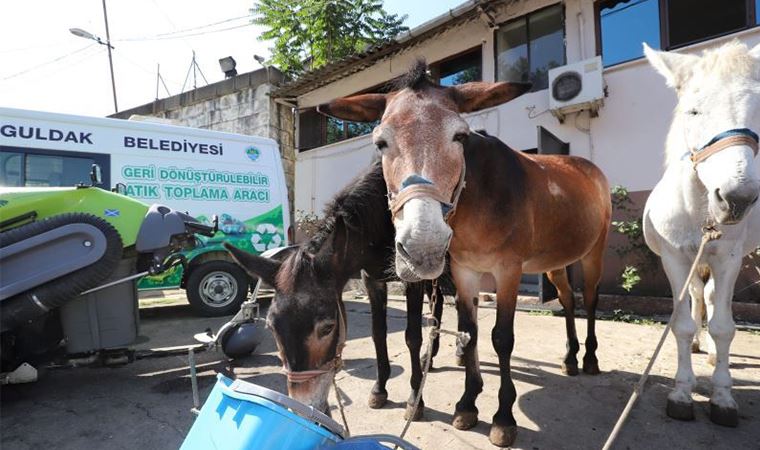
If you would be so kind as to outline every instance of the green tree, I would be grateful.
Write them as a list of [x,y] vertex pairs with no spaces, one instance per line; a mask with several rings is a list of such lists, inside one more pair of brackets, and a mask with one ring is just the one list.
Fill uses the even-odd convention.
[[295,75],[305,70],[315,69],[331,62],[364,50],[367,46],[387,41],[408,28],[402,25],[408,16],[387,13],[383,8],[382,0],[258,0],[251,11],[254,16],[253,23],[266,27],[266,31],[258,39],[273,41],[271,63],[287,73]]

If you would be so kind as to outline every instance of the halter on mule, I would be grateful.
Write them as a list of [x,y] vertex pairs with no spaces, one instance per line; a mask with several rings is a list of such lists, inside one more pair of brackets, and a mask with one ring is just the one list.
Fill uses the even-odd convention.
[[429,198],[438,201],[441,205],[444,220],[447,221],[453,216],[461,193],[465,186],[466,165],[463,153],[462,158],[462,167],[459,180],[450,199],[440,192],[433,182],[417,174],[413,174],[407,177],[402,183],[402,189],[397,193],[393,193],[389,191],[388,196],[391,213],[394,220],[407,202],[416,198]]
[[347,331],[347,325],[341,305],[337,304],[338,316],[338,342],[336,346],[336,355],[316,369],[299,371],[291,371],[284,363],[281,372],[286,375],[288,381],[292,383],[303,383],[311,380],[317,377],[333,371],[338,371],[343,367],[342,352],[345,346]]
[[706,145],[698,149],[690,149],[690,158],[696,171],[697,165],[713,155],[732,146],[743,145],[749,146],[753,151],[756,157],[758,153],[758,134],[747,128],[730,129],[713,137]]

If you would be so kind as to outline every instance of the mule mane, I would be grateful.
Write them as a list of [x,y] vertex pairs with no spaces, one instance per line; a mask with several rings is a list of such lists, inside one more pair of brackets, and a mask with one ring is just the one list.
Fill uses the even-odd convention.
[[385,236],[392,236],[392,225],[387,203],[387,190],[383,177],[380,160],[376,160],[368,168],[345,187],[326,205],[324,219],[318,230],[311,239],[300,246],[296,252],[284,261],[277,275],[277,288],[285,292],[291,292],[300,274],[308,273],[319,274],[322,259],[315,257],[326,245],[332,245],[329,239],[335,228],[336,219],[341,216],[350,235],[349,241],[355,243],[357,238],[362,245],[371,245],[374,238],[377,242]]
[[760,64],[750,55],[748,46],[738,40],[735,39],[715,49],[705,50],[696,70],[716,74],[722,77],[750,77],[756,79],[760,78]]
[[424,58],[418,58],[411,66],[405,75],[403,75],[393,82],[392,86],[392,90],[399,91],[407,88],[413,91],[420,91],[430,87],[437,88],[441,87],[432,81],[427,72],[428,69],[427,64]]

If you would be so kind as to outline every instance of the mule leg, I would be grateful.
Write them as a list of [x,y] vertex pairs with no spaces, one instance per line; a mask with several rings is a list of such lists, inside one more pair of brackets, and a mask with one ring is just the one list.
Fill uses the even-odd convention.
[[[420,352],[422,344],[422,324],[421,326],[424,294],[424,282],[406,283],[407,311],[407,324],[405,334],[406,343],[409,350],[411,361],[411,375],[410,380],[411,392],[407,404],[405,415],[405,419],[408,419],[412,413],[412,406],[415,400],[420,387],[422,376],[422,368],[420,362]],[[414,415],[413,420],[418,420],[422,418],[424,407],[424,401],[421,396],[418,406]]]
[[477,314],[478,308],[478,296],[481,274],[465,268],[459,268],[452,259],[452,272],[457,288],[456,304],[458,315],[458,330],[469,333],[471,341],[464,347],[465,377],[465,391],[455,407],[453,426],[458,429],[465,430],[474,427],[478,421],[478,410],[475,404],[477,396],[482,392],[483,382],[480,372],[477,348],[478,334]]
[[689,293],[691,297],[691,310],[692,318],[695,322],[696,330],[691,348],[693,353],[700,353],[700,337],[703,323],[704,311],[704,283],[696,275],[692,280],[689,287]]
[[579,343],[576,332],[574,312],[575,306],[574,298],[567,274],[566,267],[547,273],[548,278],[557,289],[560,301],[563,307],[565,314],[567,341],[566,345],[567,351],[562,364],[562,372],[568,375],[573,376],[578,374],[578,367],[577,354],[579,350]]
[[362,280],[367,291],[370,302],[372,322],[372,337],[376,353],[377,369],[377,379],[371,390],[368,402],[369,407],[375,409],[380,408],[386,404],[388,395],[386,385],[390,375],[390,366],[387,347],[387,323],[386,319],[387,311],[387,287],[385,282],[378,281],[368,275],[366,272],[362,271]]
[[[436,320],[437,328],[440,329],[442,316],[444,299],[440,287],[437,288],[437,301],[434,306],[432,302],[433,296],[432,297],[433,290],[431,282],[425,282],[425,292],[428,296],[429,302],[429,307],[433,316]],[[435,334],[432,344],[432,353],[430,363],[430,369],[433,369],[433,358],[438,354],[440,343],[439,336],[441,335]],[[425,363],[427,358],[427,350],[421,357],[421,364],[424,370]]]
[[731,394],[732,380],[729,369],[729,349],[735,334],[735,324],[732,316],[731,305],[734,289],[735,281],[741,266],[741,259],[733,261],[722,261],[717,269],[712,271],[712,278],[708,281],[705,291],[705,300],[712,308],[712,314],[708,323],[708,331],[715,344],[715,367],[712,377],[712,394],[710,399],[711,411],[710,417],[713,422],[720,425],[734,427],[738,425],[738,406]]
[[584,306],[587,313],[587,335],[585,343],[585,352],[583,360],[583,371],[587,374],[595,375],[600,373],[596,352],[598,345],[595,329],[596,310],[599,298],[598,295],[598,286],[602,274],[603,256],[606,245],[606,231],[597,242],[589,254],[582,258],[581,262],[582,264],[584,284],[583,293]]
[[692,367],[691,354],[691,345],[696,329],[696,325],[690,313],[690,302],[688,297],[679,302],[678,296],[687,279],[691,263],[684,255],[663,252],[661,256],[664,268],[671,286],[674,298],[674,305],[671,320],[671,330],[676,340],[678,359],[678,366],[675,378],[675,386],[668,396],[667,405],[667,415],[675,419],[682,420],[694,420],[693,402],[691,394],[696,381]]
[[[708,364],[714,367],[716,364],[716,346],[714,341],[708,330],[704,337],[705,338],[708,356]],[[707,320],[708,324],[714,315],[714,304],[705,301],[705,307]],[[707,294],[707,286],[705,286],[705,298]],[[714,289],[713,285],[710,289]]]
[[492,331],[492,344],[498,356],[500,373],[499,406],[497,411],[493,418],[488,440],[493,444],[502,447],[509,447],[514,443],[517,433],[516,422],[512,411],[516,396],[516,389],[511,377],[511,356],[514,346],[514,318],[521,271],[521,266],[517,265],[505,269],[497,279],[497,311],[496,323]]

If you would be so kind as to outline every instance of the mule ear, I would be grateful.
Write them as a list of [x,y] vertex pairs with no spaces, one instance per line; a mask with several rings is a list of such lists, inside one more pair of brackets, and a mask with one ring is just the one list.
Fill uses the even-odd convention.
[[318,106],[317,111],[324,114],[345,120],[357,122],[371,122],[380,119],[384,112],[386,104],[386,94],[362,94],[359,95],[336,99],[330,102]]
[[459,112],[464,113],[476,111],[505,103],[529,91],[532,85],[529,83],[505,82],[470,82],[448,88],[459,108]]
[[252,276],[260,278],[267,284],[271,286],[276,286],[275,279],[282,263],[276,260],[255,255],[234,246],[227,242],[223,244],[231,255],[234,261]]
[[699,56],[654,50],[645,43],[643,43],[644,53],[652,66],[665,78],[668,85],[678,90],[691,75],[693,67],[700,60]]

